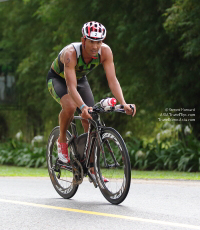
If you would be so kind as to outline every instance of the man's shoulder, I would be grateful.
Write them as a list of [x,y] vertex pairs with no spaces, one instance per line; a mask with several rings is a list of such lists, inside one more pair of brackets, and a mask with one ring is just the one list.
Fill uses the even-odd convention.
[[102,44],[101,49],[104,50],[110,50],[111,52],[111,49],[107,44],[103,43]]
[[103,43],[101,47],[102,62],[107,59],[112,58],[112,50],[111,49],[107,44]]
[[79,46],[83,43],[79,42],[73,42],[70,44],[68,44],[74,46],[75,47]]
[[60,58],[62,63],[68,62],[68,60],[70,60],[74,62],[76,62],[76,51],[74,45],[76,43],[72,43],[70,44],[63,48],[64,49],[60,52],[61,54]]
[[60,52],[60,53],[64,53],[62,52],[66,53],[70,52],[68,53],[75,52],[75,48],[78,44],[78,42],[76,43],[72,43],[64,47]]

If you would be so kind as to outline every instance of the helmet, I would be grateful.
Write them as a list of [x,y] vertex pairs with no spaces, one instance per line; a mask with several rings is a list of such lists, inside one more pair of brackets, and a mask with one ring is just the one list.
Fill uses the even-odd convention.
[[88,22],[83,25],[82,29],[82,33],[84,38],[87,38],[91,40],[96,41],[104,40],[106,36],[106,29],[103,25],[98,22],[94,21],[90,21],[92,22]]

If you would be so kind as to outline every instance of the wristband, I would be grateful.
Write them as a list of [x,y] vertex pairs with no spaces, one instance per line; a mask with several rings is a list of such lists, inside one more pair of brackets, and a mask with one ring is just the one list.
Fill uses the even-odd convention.
[[80,110],[82,111],[82,110],[85,105],[86,104],[84,104],[80,106]]

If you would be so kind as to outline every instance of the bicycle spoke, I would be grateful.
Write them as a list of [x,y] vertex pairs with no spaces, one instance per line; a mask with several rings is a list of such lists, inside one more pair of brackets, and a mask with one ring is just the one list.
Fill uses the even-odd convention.
[[[51,134],[49,139],[47,151],[47,160],[50,177],[56,191],[64,198],[70,198],[76,193],[78,186],[73,184],[73,173],[72,166],[61,162],[60,163],[58,159],[57,144],[57,140],[59,136],[59,129],[54,129]],[[69,146],[68,151],[72,156],[74,151],[72,145]],[[67,140],[71,137],[67,131]]]
[[96,155],[95,159],[97,179],[100,188],[102,192],[106,199],[113,203],[117,204],[122,202],[125,198],[129,190],[130,184],[130,163],[127,150],[121,137],[114,129],[109,128],[105,128],[106,131],[102,134],[102,143],[104,148],[104,152],[101,151],[100,148],[96,148]]

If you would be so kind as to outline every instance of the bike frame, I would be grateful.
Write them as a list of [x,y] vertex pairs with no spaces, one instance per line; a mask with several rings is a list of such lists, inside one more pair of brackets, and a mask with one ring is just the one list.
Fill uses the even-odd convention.
[[[119,165],[116,159],[111,147],[110,148],[109,141],[107,144],[110,150],[111,157],[112,157],[115,163],[116,164],[110,165],[107,164],[104,152],[104,149],[101,137],[103,127],[104,129],[105,127],[105,126],[101,124],[100,115],[96,113],[93,113],[92,116],[93,119],[88,119],[89,125],[87,139],[84,151],[85,161],[85,165],[87,169],[89,169],[90,159],[92,153],[92,149],[94,144],[95,139],[97,139],[100,149],[100,150],[102,153],[104,164],[105,167],[107,168],[112,167],[116,167]],[[76,126],[75,122],[71,122],[70,124],[72,132],[72,140],[69,140],[69,144],[73,141],[76,136],[78,135],[76,130]],[[74,116],[74,120],[81,120],[83,119],[79,116]],[[95,129],[94,133],[93,130],[93,129]],[[93,135],[95,132],[95,136]]]
[[[101,128],[103,127],[100,122],[100,117],[99,115],[95,113],[96,114],[92,114],[93,120],[89,119],[88,120],[89,124],[89,128],[88,128],[86,144],[85,146],[84,153],[83,153],[85,157],[85,165],[87,169],[89,168],[90,158],[92,153],[93,143],[94,145],[94,140],[97,139],[100,146],[101,150],[103,150],[103,146],[101,141],[101,137],[99,131],[101,132]],[[72,137],[69,141],[68,144],[70,144],[78,135],[75,122],[72,121],[70,124],[72,132]],[[82,120],[84,119],[80,116],[74,116],[74,120]],[[95,131],[92,130],[94,129]],[[96,118],[98,119],[95,119]]]

